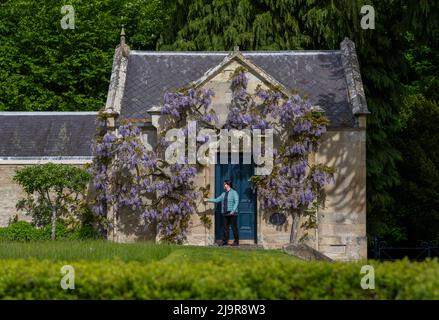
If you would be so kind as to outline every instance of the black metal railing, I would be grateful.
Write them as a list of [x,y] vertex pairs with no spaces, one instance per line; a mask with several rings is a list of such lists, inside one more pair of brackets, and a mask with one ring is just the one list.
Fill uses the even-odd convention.
[[376,239],[369,244],[369,258],[383,261],[388,260],[397,260],[407,258],[411,260],[421,261],[430,258],[439,257],[439,245],[438,241],[424,241],[419,243],[421,244],[414,246],[395,246],[390,244],[385,241],[381,241]]

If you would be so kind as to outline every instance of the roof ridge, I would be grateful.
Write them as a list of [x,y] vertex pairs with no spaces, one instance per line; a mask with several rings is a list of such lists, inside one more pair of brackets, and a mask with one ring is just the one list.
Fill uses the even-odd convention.
[[[341,50],[282,50],[278,51],[239,51],[244,55],[309,55],[326,54],[330,54],[341,53]],[[131,50],[129,55],[209,55],[213,56],[217,55],[221,56],[223,55],[225,56],[231,53],[233,51],[158,51],[136,50]]]

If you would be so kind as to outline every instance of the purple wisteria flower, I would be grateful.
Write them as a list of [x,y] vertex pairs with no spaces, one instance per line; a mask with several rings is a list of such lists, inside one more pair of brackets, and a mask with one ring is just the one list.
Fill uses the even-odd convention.
[[239,74],[232,79],[232,88],[239,88],[237,87],[243,88],[247,88],[248,80],[245,74],[245,72],[240,72]]
[[[93,186],[96,191],[96,199],[92,209],[96,215],[106,216],[105,208],[111,207],[115,210],[125,207],[139,211],[147,224],[154,225],[162,240],[181,244],[186,239],[190,216],[197,213],[197,199],[203,197],[192,181],[197,176],[197,166],[189,164],[186,155],[182,156],[181,163],[168,164],[158,156],[171,144],[160,135],[156,149],[148,152],[142,142],[140,127],[123,125],[118,128],[117,133],[110,131],[102,135],[102,139],[97,141],[92,149],[95,156],[91,169]],[[272,129],[281,139],[281,146],[276,145],[273,149],[274,167],[271,174],[255,181],[255,186],[263,208],[277,211],[297,213],[306,208],[317,203],[324,186],[333,181],[333,175],[323,166],[317,168],[307,162],[310,153],[317,151],[319,138],[326,132],[326,123],[323,117],[318,118],[311,110],[311,103],[297,95],[287,97],[279,90],[257,88],[255,94],[247,91],[249,81],[244,70],[240,71],[231,80],[232,95],[224,128],[260,130]],[[187,138],[189,129],[179,120],[192,119],[204,125],[218,123],[218,119],[214,111],[210,108],[214,92],[210,89],[199,90],[191,88],[164,95],[164,103],[160,111],[169,121],[169,127],[163,127],[164,132],[177,124]],[[197,145],[208,142],[209,136],[197,136]]]

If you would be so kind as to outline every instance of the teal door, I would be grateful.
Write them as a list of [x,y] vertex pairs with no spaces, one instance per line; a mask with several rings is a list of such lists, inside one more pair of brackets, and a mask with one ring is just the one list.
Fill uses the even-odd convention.
[[[219,154],[217,158],[217,163],[215,167],[215,197],[219,197],[223,191],[224,193],[223,182],[228,179],[232,180],[233,188],[239,193],[238,220],[239,240],[254,240],[256,243],[256,195],[251,188],[250,178],[254,173],[254,164],[243,164],[241,153],[239,159],[239,164],[231,164],[230,157],[230,153],[228,164],[220,164]],[[222,239],[223,231],[223,217],[221,211],[221,204],[217,203],[215,207],[215,228],[216,240],[219,241]],[[231,229],[229,239],[233,240],[233,233]]]

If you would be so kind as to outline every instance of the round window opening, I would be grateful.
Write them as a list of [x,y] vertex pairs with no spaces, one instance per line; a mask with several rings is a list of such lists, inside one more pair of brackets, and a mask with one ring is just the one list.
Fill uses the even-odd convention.
[[286,215],[282,213],[274,213],[270,216],[269,220],[271,224],[279,226],[284,224],[285,223],[287,219],[286,220]]

